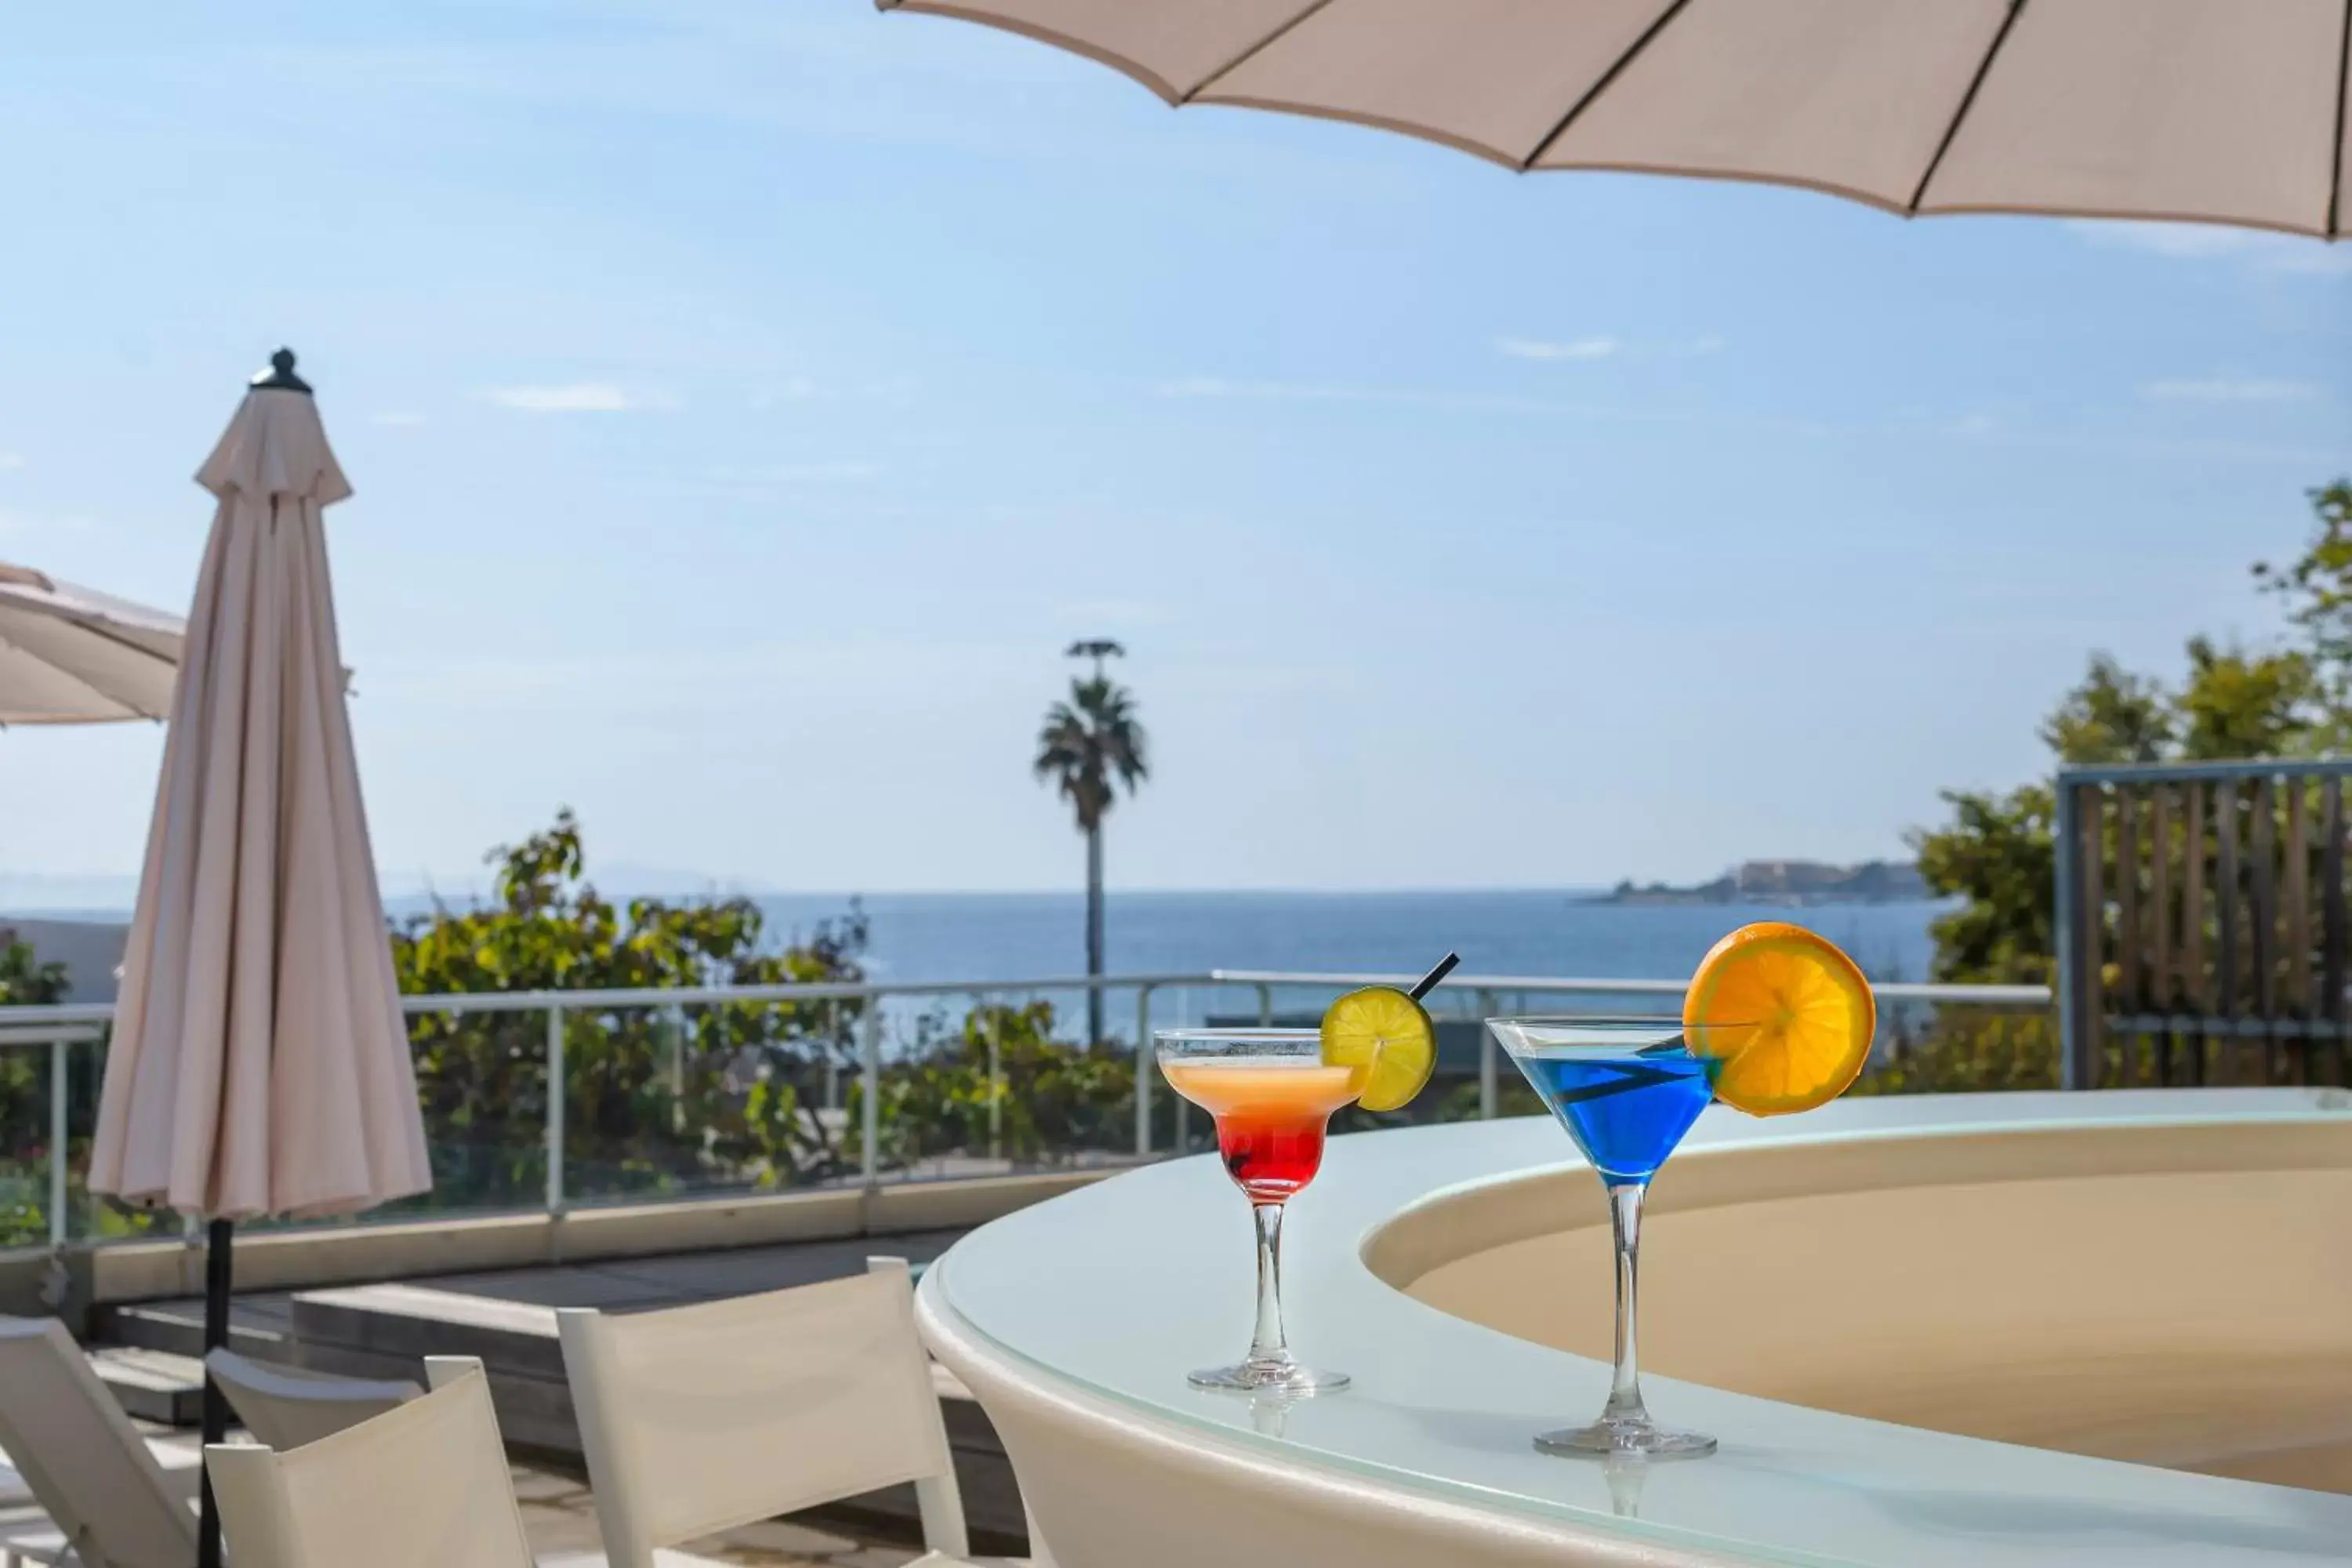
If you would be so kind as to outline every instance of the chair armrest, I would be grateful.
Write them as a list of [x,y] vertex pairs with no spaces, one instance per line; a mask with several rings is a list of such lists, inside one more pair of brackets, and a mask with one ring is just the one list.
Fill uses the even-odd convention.
[[17,1564],[44,1564],[58,1568],[70,1568],[79,1563],[63,1534],[42,1520],[19,1527],[23,1532],[12,1535],[0,1528],[0,1568],[17,1568]]

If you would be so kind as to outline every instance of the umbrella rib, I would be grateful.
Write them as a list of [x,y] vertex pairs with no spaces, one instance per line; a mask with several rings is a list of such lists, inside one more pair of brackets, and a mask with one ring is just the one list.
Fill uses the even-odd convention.
[[2010,6],[1955,111],[1952,118],[1903,211],[1905,216],[1918,216],[1928,187],[1955,141],[1957,136],[2028,0],[2011,0]]
[[[104,622],[79,617],[60,617],[86,632],[141,658],[175,668],[176,661],[167,658],[129,638],[117,634]],[[97,693],[104,700],[137,713],[140,717],[159,720],[166,718],[167,714],[145,712],[133,703],[105,697],[103,693]]]
[[2339,72],[2335,132],[2335,162],[2325,235],[2328,237],[2342,237],[2346,213],[2344,204],[2347,161],[2352,163],[2352,138],[2347,138],[2347,114],[2352,114],[2352,0],[2346,0],[2342,42],[2339,53]]
[[1199,93],[1243,65],[1285,37],[1329,4],[1331,0],[1312,0],[1308,5],[1230,60],[1209,73],[1180,95],[1176,101],[1180,106],[1192,102]]
[[1520,173],[1530,171],[1547,152],[1559,140],[1592,102],[1596,100],[1685,6],[1689,0],[1674,0],[1580,98],[1572,104],[1519,165]]
[[[163,719],[166,715],[147,713],[137,705],[109,694],[86,677],[52,662],[31,650],[0,637],[0,647],[14,650],[33,658],[38,667],[66,683],[71,689],[66,694],[89,710],[102,707],[116,710],[120,717],[156,720]],[[100,719],[85,721],[70,720],[66,721],[104,722],[112,721]],[[47,722],[46,718],[17,722]]]

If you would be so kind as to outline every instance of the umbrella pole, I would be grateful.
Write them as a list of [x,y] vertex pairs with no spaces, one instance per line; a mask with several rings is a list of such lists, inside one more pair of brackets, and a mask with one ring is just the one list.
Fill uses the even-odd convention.
[[[233,1220],[215,1217],[208,1226],[204,1342],[206,1353],[227,1344],[232,1277]],[[202,1481],[197,1568],[222,1568],[222,1547],[220,1524],[208,1468]],[[202,1434],[205,1445],[221,1443],[226,1436],[227,1408],[220,1389],[207,1364],[203,1402]]]

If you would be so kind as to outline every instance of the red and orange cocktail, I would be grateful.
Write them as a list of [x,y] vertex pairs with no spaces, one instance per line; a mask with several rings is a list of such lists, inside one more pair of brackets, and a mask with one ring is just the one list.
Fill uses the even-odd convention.
[[1302,1367],[1288,1351],[1281,1310],[1279,1241],[1285,1204],[1314,1181],[1323,1159],[1328,1121],[1334,1112],[1357,1101],[1372,1110],[1394,1110],[1412,1099],[1427,1080],[1433,1062],[1433,1029],[1416,997],[1385,987],[1369,987],[1343,997],[1327,1013],[1320,1029],[1248,1028],[1164,1031],[1154,1037],[1160,1070],[1178,1093],[1213,1116],[1223,1168],[1252,1205],[1257,1242],[1258,1280],[1255,1331],[1248,1355],[1237,1364],[1192,1373],[1189,1379],[1195,1386],[1306,1394],[1346,1386],[1347,1375]]
[[1184,1098],[1210,1113],[1214,1120],[1220,1154],[1232,1179],[1254,1203],[1278,1203],[1295,1194],[1313,1181],[1321,1163],[1328,1117],[1357,1097],[1353,1069],[1276,1058],[1258,1066],[1245,1059],[1171,1060],[1162,1068],[1169,1081]]
[[1320,1168],[1329,1115],[1357,1099],[1363,1075],[1353,1068],[1324,1062],[1318,1031],[1307,1029],[1164,1030],[1155,1037],[1160,1069],[1178,1093],[1212,1114],[1224,1168],[1252,1205],[1257,1242],[1257,1313],[1250,1352],[1237,1364],[1193,1372],[1188,1380],[1199,1387],[1314,1393],[1346,1386],[1346,1374],[1318,1371],[1297,1363],[1287,1346],[1280,1302],[1280,1235],[1285,1203],[1311,1182]]

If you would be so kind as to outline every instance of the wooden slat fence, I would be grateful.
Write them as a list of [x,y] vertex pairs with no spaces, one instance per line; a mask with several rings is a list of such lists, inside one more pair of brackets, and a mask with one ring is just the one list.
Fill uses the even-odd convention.
[[2347,789],[2352,761],[2265,760],[2243,763],[2063,770],[2058,779],[2057,935],[2065,1084],[2071,1088],[2225,1084],[2344,1084],[2352,1079],[2347,1001]]

